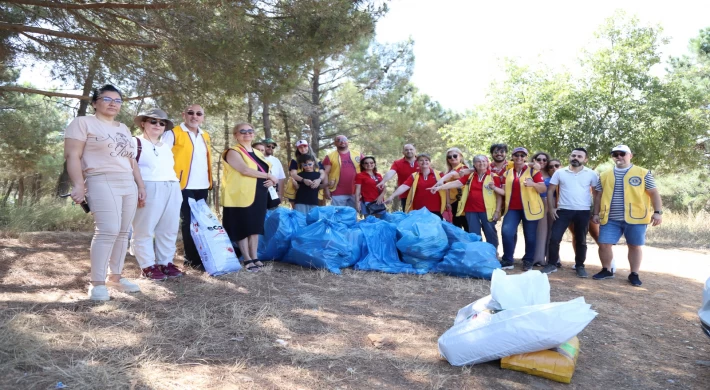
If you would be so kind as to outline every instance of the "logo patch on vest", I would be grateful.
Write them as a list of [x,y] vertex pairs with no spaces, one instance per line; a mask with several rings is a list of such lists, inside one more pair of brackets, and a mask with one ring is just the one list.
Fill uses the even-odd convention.
[[640,177],[636,176],[629,178],[629,184],[633,186],[637,186],[641,185],[642,181],[642,180]]
[[360,163],[361,159],[360,156],[356,156],[355,158],[355,162],[358,163]]

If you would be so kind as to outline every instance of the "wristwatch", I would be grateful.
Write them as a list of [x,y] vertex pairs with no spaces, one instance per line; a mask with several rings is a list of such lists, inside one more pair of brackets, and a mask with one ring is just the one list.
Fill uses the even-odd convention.
[[662,215],[663,213],[663,211],[661,210],[658,210],[654,211],[654,214],[657,214]]

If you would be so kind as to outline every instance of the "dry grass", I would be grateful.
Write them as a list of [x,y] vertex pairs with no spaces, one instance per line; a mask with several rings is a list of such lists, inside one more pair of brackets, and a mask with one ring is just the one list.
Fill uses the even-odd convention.
[[661,225],[657,227],[649,227],[647,231],[647,244],[652,245],[661,246],[684,247],[705,249],[710,248],[710,214],[702,210],[696,213],[689,212],[685,213],[679,213],[667,212],[663,214],[663,221]]
[[[433,275],[391,275],[345,270],[342,276],[280,264],[269,265],[261,274],[238,273],[215,278],[192,273],[179,280],[157,283],[140,280],[142,294],[112,293],[112,301],[94,304],[85,299],[89,234],[38,234],[0,240],[0,388],[51,389],[60,381],[74,389],[352,389],[375,388],[420,389],[489,388],[571,388],[543,379],[498,368],[495,362],[466,368],[452,367],[438,356],[436,340],[453,322],[457,309],[488,293],[490,282]],[[704,359],[706,341],[698,329],[693,312],[699,301],[700,283],[675,276],[657,275],[659,282],[648,281],[649,290],[629,288],[620,278],[609,283],[610,289],[595,289],[596,281],[575,279],[566,272],[553,274],[553,300],[562,300],[584,295],[601,314],[581,335],[583,350],[572,388],[670,387],[668,378],[688,389],[702,384],[705,369],[692,366],[693,360]],[[377,349],[366,337],[373,332],[391,339],[392,343]],[[134,278],[138,273],[134,259],[128,257],[126,275]],[[648,372],[635,371],[639,363],[648,368]]]

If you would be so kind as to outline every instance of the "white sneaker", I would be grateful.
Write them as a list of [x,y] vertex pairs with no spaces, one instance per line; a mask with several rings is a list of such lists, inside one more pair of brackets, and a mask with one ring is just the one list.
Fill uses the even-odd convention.
[[130,293],[133,292],[140,292],[140,286],[135,283],[125,278],[121,278],[118,282],[107,280],[105,286],[113,288],[122,292]]
[[99,301],[106,301],[111,300],[107,289],[105,285],[99,285],[95,286],[90,284],[88,291],[88,295],[90,300]]

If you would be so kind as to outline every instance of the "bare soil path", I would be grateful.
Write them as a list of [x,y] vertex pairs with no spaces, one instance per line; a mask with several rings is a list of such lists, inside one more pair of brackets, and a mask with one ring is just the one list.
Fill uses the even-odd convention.
[[[587,389],[710,389],[710,339],[701,332],[697,315],[704,280],[710,275],[710,252],[697,250],[646,248],[642,274],[643,288],[629,286],[625,246],[614,247],[619,269],[617,279],[602,281],[576,278],[571,268],[573,256],[569,242],[563,244],[563,269],[550,277],[553,302],[583,296],[600,315],[579,335],[582,350],[571,386],[499,368],[498,361],[466,368],[452,367],[438,356],[437,338],[450,327],[459,308],[489,293],[489,282],[434,275],[412,276],[345,271],[342,276],[276,263],[257,274],[241,273],[214,278],[192,272],[179,280],[156,283],[138,280],[143,292],[133,295],[113,293],[110,303],[92,303],[86,299],[89,235],[81,233],[32,233],[16,239],[0,239],[0,389],[51,389],[61,380],[70,389],[359,389],[380,388],[403,389],[528,389],[532,388]],[[587,267],[590,275],[599,270],[596,246],[590,244]],[[385,336],[391,342],[376,348],[366,336],[373,333]],[[137,277],[139,273],[135,260],[128,256],[125,277]]]

